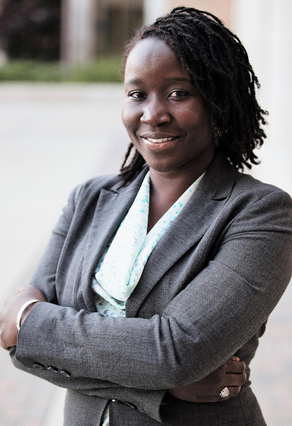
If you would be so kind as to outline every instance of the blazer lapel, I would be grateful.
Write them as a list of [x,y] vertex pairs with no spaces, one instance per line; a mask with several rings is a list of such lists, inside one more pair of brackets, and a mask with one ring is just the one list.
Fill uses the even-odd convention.
[[213,161],[207,170],[196,191],[171,227],[161,239],[151,254],[147,262],[139,283],[127,303],[127,316],[135,316],[146,297],[163,276],[191,247],[195,246],[202,237],[213,222],[225,203],[231,192],[238,172],[230,165],[223,155],[218,154]]
[[144,177],[148,170],[146,167],[141,174],[130,184],[124,188],[118,189],[119,183],[109,190],[101,189],[96,206],[89,233],[87,242],[82,271],[82,283],[81,290],[87,306],[93,307],[91,285],[92,279],[99,260],[103,254],[107,244],[110,240],[132,204],[137,193],[140,187]]

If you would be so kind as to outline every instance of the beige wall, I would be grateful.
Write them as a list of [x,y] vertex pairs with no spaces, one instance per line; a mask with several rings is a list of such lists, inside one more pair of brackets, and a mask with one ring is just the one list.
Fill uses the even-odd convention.
[[258,154],[262,164],[253,168],[253,174],[261,180],[283,188],[292,195],[292,154],[291,131],[292,57],[292,29],[291,25],[292,7],[292,2],[285,0],[234,0],[234,24],[235,32],[240,38],[248,52],[250,60],[261,84],[261,88],[258,95],[260,105],[270,113],[267,119],[269,124],[266,128],[268,138]]
[[224,22],[225,25],[230,28],[231,26],[231,16],[232,0],[173,0],[169,0],[165,2],[165,4],[168,11],[175,7],[184,5],[182,6],[192,7],[212,13]]

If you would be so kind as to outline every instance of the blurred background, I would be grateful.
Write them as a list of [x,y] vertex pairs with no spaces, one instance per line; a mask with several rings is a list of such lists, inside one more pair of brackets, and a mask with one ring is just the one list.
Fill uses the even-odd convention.
[[[1,281],[0,304],[19,286],[27,283],[40,258],[50,234],[71,189],[79,183],[98,174],[115,173],[119,170],[128,142],[120,117],[122,86],[119,72],[124,45],[141,23],[150,23],[157,17],[179,5],[192,6],[215,14],[240,37],[248,52],[252,64],[262,86],[258,96],[262,107],[270,112],[267,129],[268,139],[258,154],[262,163],[251,172],[255,177],[278,186],[292,194],[292,179],[290,129],[290,112],[292,57],[292,28],[290,24],[292,13],[292,2],[284,0],[35,0],[0,0],[0,236]],[[291,285],[270,318],[268,327],[252,366],[252,386],[259,400],[269,426],[292,426],[291,392],[292,370],[292,290]],[[61,426],[64,391],[12,368],[7,352],[0,350],[0,424],[4,426]]]

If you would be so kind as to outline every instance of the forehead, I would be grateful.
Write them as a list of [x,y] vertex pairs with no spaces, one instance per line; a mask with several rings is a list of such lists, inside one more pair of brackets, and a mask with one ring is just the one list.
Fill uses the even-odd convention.
[[154,38],[148,38],[139,41],[133,48],[128,56],[125,68],[125,82],[135,74],[136,79],[140,75],[146,76],[154,73],[158,77],[165,73],[173,73],[181,76],[182,75],[189,78],[189,73],[182,65],[178,59],[174,51],[162,40]]

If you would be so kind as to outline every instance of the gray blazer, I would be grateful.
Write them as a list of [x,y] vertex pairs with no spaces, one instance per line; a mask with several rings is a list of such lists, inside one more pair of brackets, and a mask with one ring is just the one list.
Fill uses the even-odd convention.
[[208,168],[195,193],[172,226],[159,242],[149,258],[139,283],[126,304],[126,318],[102,318],[96,311],[91,283],[95,268],[107,244],[131,205],[147,170],[147,166],[129,186],[119,189],[119,178],[110,176],[96,178],[85,183],[72,192],[68,204],[55,228],[47,249],[31,282],[45,293],[49,303],[38,304],[29,315],[20,330],[16,348],[10,349],[13,362],[19,368],[68,389],[65,410],[65,426],[98,426],[108,400],[115,400],[110,403],[110,426],[186,425],[263,426],[265,422],[248,382],[237,397],[225,402],[194,404],[174,399],[164,405],[165,390],[199,380],[214,370],[235,354],[249,364],[255,353],[259,337],[263,334],[267,318],[279,300],[291,277],[292,265],[292,204],[290,196],[277,188],[260,182],[235,170],[220,152]]

